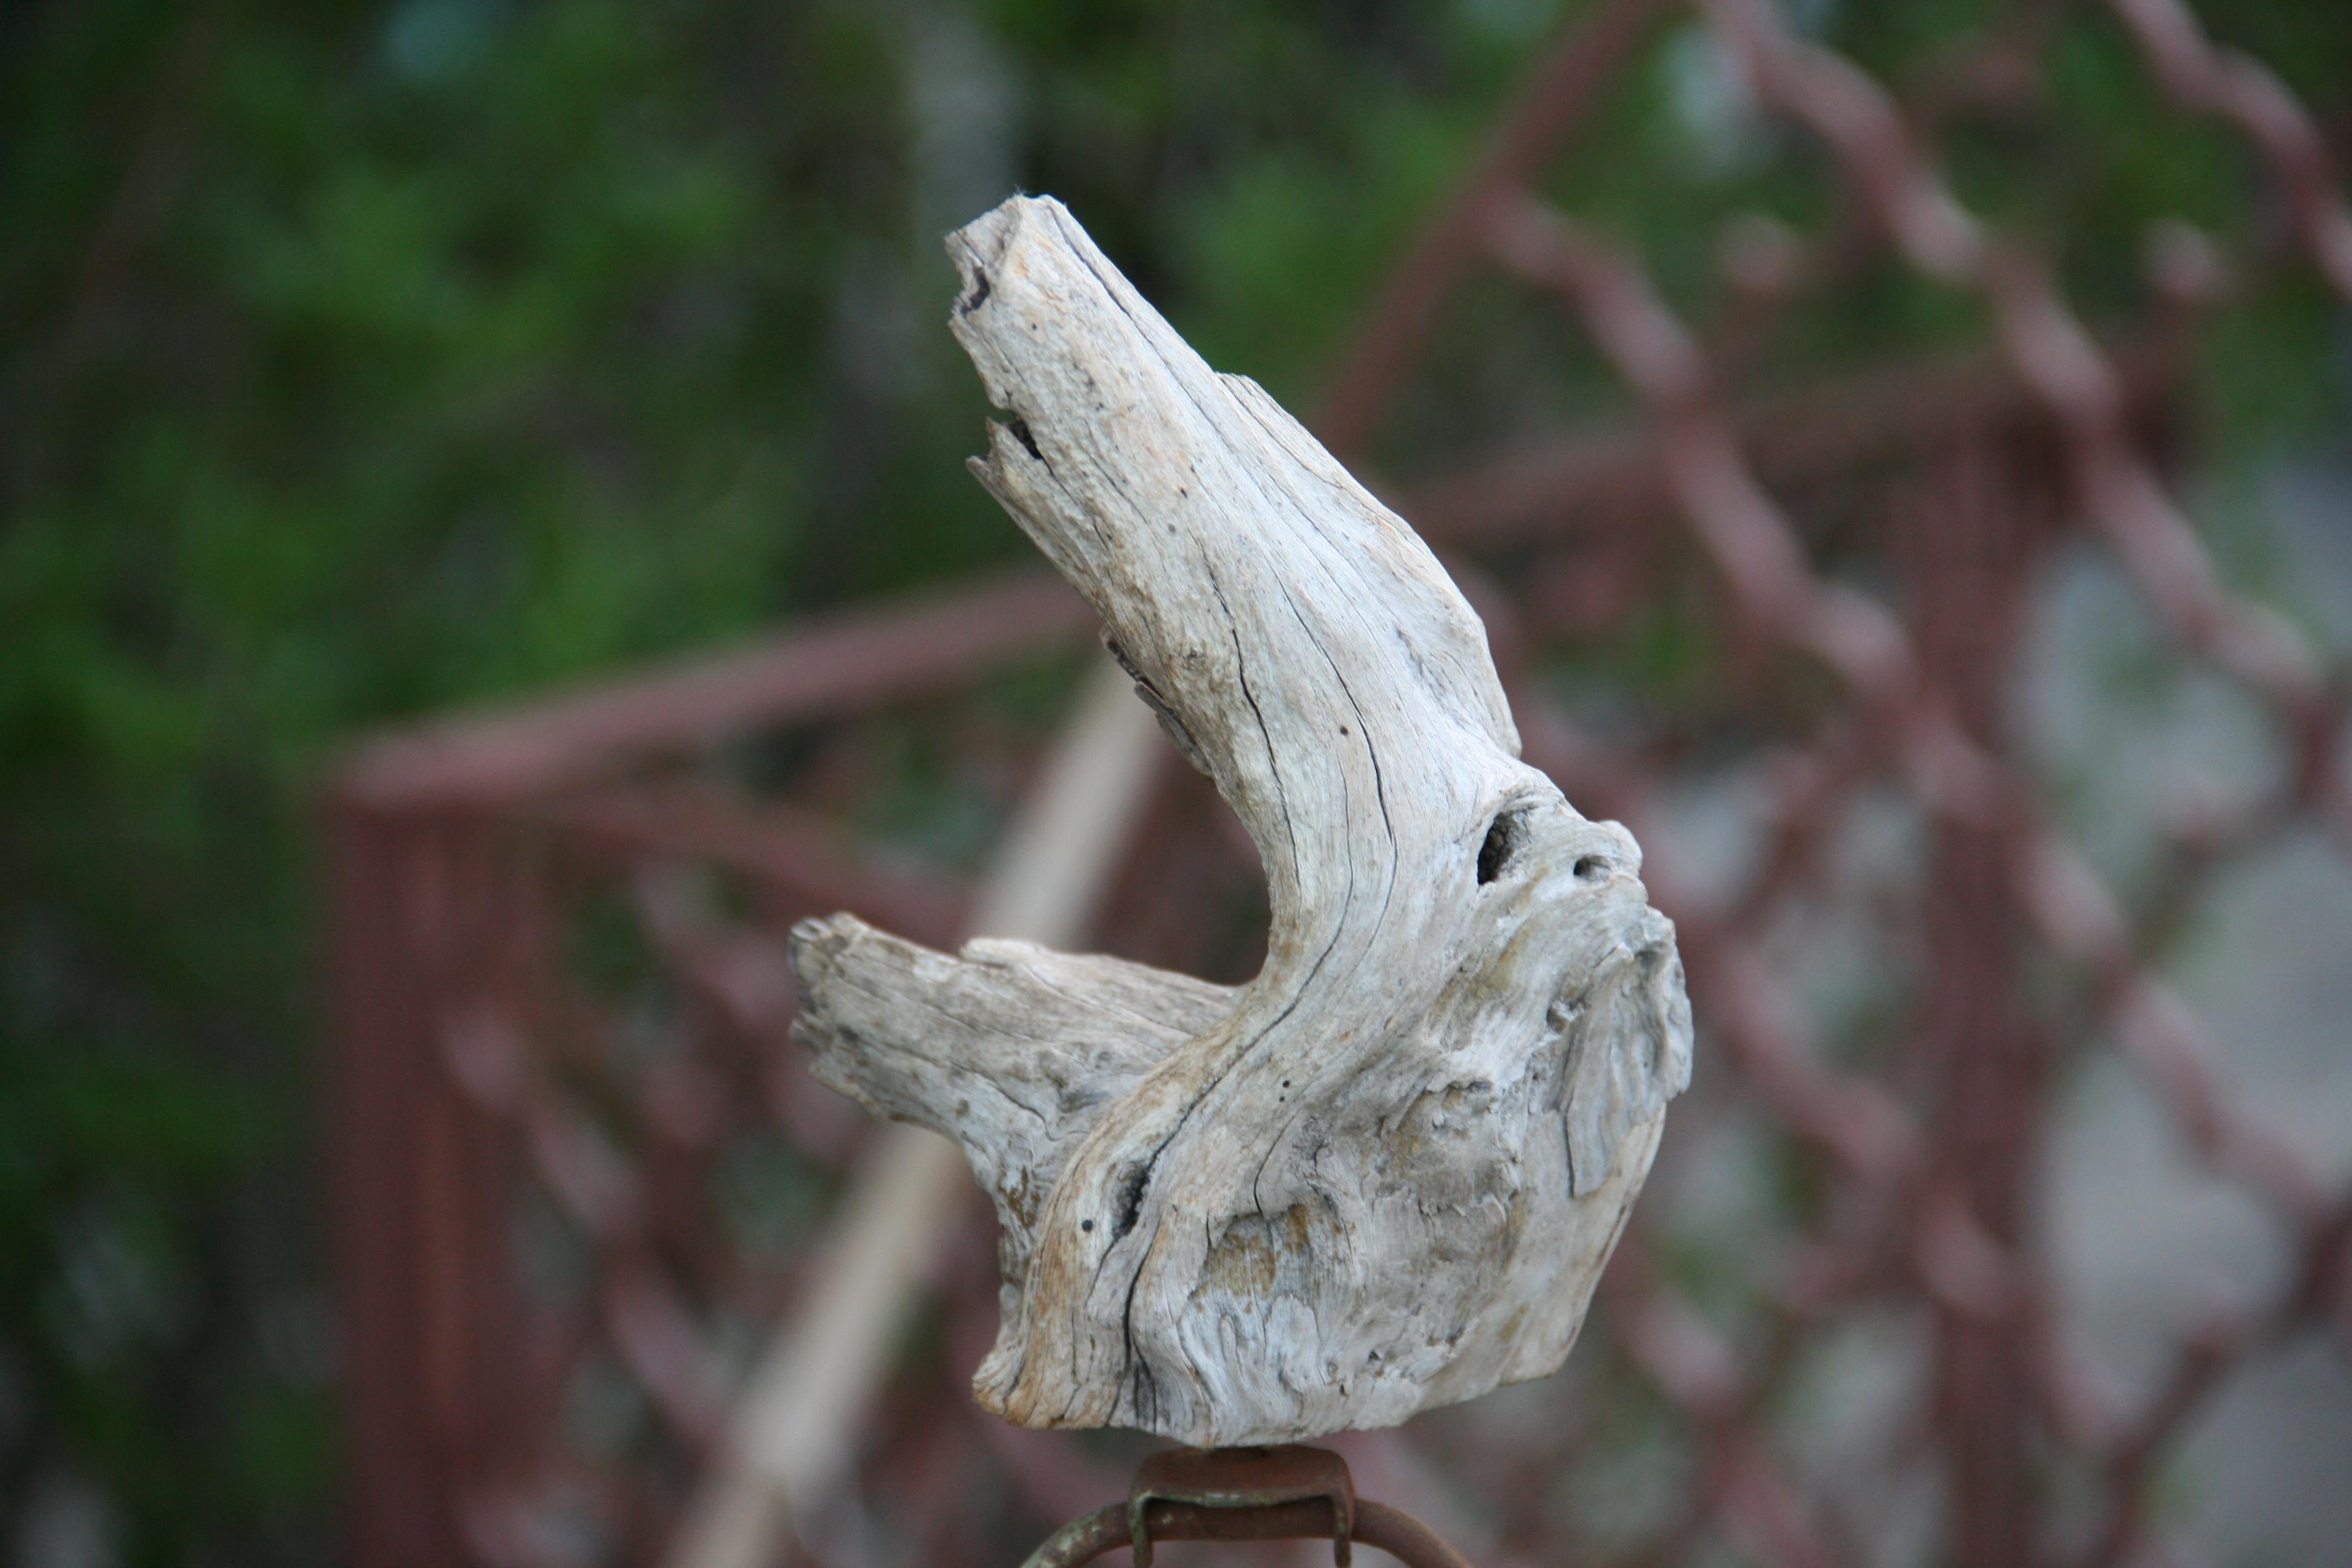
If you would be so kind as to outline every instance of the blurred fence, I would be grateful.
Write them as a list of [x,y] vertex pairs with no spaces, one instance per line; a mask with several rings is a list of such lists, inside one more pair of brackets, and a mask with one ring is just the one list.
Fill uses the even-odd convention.
[[[2093,337],[2033,256],[1970,216],[1938,176],[1920,116],[1750,0],[1696,7],[1761,104],[1816,139],[1850,193],[1848,220],[1815,244],[1760,230],[1727,253],[1735,305],[1704,334],[1678,319],[1637,261],[1534,194],[1612,80],[1679,6],[1619,0],[1591,8],[1546,62],[1373,305],[1317,426],[1343,458],[1363,456],[1449,298],[1478,272],[1555,294],[1639,402],[1638,422],[1464,465],[1391,500],[1441,552],[1486,620],[1533,761],[1588,814],[1624,819],[1646,846],[1654,900],[1678,922],[1701,1038],[1702,1074],[1566,1377],[1387,1434],[1344,1440],[1365,1484],[1456,1528],[1486,1561],[2056,1563],[2173,1562],[2159,1489],[2184,1436],[2233,1380],[2293,1341],[2352,1344],[2351,1200],[2320,1159],[2242,1107],[2230,1058],[2151,958],[2228,868],[2300,832],[2352,848],[2342,674],[2276,616],[2230,592],[2173,495],[2180,364],[2231,267],[2185,227],[2150,247],[2156,308],[2126,336]],[[1044,728],[998,678],[1050,691],[1089,639],[1092,616],[1059,584],[1027,575],[809,628],[755,654],[370,750],[344,773],[331,805],[341,1062],[335,1145],[360,1562],[365,1564],[660,1562],[768,1329],[806,1296],[812,1243],[870,1130],[805,1076],[786,1038],[794,996],[780,939],[792,918],[845,908],[921,941],[952,943],[971,900],[968,879],[875,848],[877,801],[929,766],[920,811],[1001,817],[1035,765]],[[2264,715],[2277,747],[2259,787],[2168,823],[2152,870],[2115,891],[2067,837],[2015,714],[2038,585],[2086,547],[2121,571],[2179,661],[2221,673]],[[2178,1314],[2191,1324],[2152,1380],[2122,1394],[2086,1361],[2036,1217],[2061,1088],[2104,1052],[2142,1074],[2192,1154],[2263,1209],[2289,1259],[2276,1279]],[[976,1199],[930,1270],[931,1315],[843,1447],[856,1461],[825,1549],[882,1561],[992,1562],[1121,1487],[1098,1446],[1010,1430],[971,1408],[963,1381],[994,1329],[993,1247]],[[1155,774],[1089,945],[1227,979],[1247,974],[1264,913],[1253,853],[1204,783],[1170,755]],[[1976,356],[1857,372],[1747,405],[1717,389],[1774,315],[1885,253],[1980,301],[1990,337]],[[2352,300],[2352,227],[2308,118],[2259,65],[2214,49],[2170,0],[2112,5],[2179,108],[2238,126],[2273,176],[2281,240]],[[1580,733],[1549,673],[1560,651],[1611,646],[1670,601],[1706,625],[1702,717]],[[1814,1451],[1790,1394],[1825,1344],[1862,1322],[1890,1323],[1918,1379],[1833,1459]],[[1749,1136],[1777,1190],[1743,1244],[1691,1260],[1675,1144]],[[1732,868],[1680,805],[1700,761],[1743,779]],[[1813,980],[1806,953],[1835,942],[1864,975],[1844,996]],[[1651,1469],[1595,1506],[1591,1479],[1629,1474],[1629,1454]]]

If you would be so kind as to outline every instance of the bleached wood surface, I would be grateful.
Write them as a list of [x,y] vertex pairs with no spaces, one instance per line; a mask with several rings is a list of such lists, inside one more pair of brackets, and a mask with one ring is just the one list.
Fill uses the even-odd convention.
[[978,942],[950,958],[838,916],[796,929],[793,957],[808,995],[799,1029],[823,1078],[876,1110],[954,1137],[999,1206],[1004,1280],[1001,1337],[975,1380],[982,1404],[1024,1426],[1131,1426],[1201,1445],[1289,1441],[1395,1421],[1559,1366],[1654,1152],[1666,1101],[1687,1083],[1691,1029],[1671,924],[1648,906],[1631,835],[1578,815],[1545,776],[1517,761],[1517,737],[1478,621],[1425,547],[1252,382],[1211,372],[1052,200],[1014,198],[950,238],[964,282],[951,324],[1006,419],[973,471],[1104,617],[1106,639],[1169,735],[1235,809],[1264,859],[1273,917],[1265,967],[1237,991],[1107,958],[1073,958],[1019,942]]

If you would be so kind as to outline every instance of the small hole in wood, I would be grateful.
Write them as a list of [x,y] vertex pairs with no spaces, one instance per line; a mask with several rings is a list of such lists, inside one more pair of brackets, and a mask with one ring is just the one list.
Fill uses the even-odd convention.
[[1525,826],[1518,813],[1506,813],[1494,819],[1485,837],[1477,857],[1476,879],[1481,886],[1493,882],[1508,866],[1519,848],[1525,836]]
[[1572,868],[1572,873],[1577,879],[1588,881],[1597,879],[1605,875],[1608,869],[1608,863],[1603,858],[1593,856],[1584,856],[1576,860]]
[[1150,1172],[1147,1165],[1138,1163],[1129,1165],[1120,1174],[1118,1190],[1116,1195],[1118,1212],[1115,1217],[1112,1237],[1114,1242],[1123,1238],[1136,1226],[1141,1200]]

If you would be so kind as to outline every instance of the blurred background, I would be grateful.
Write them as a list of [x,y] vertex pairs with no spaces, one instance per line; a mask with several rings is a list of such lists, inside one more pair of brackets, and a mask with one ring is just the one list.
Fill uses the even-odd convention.
[[[825,1284],[882,1159],[860,1116],[801,1074],[778,941],[792,917],[839,908],[950,944],[1083,684],[1093,626],[963,469],[987,408],[944,323],[955,283],[939,238],[1016,189],[1055,195],[1213,364],[1259,379],[1430,538],[1487,621],[1535,760],[1586,810],[1634,826],[1689,959],[1700,1065],[1584,1342],[1563,1376],[1344,1444],[1365,1492],[1423,1512],[1485,1563],[2305,1563],[2351,1561],[2352,840],[2340,653],[2352,643],[2352,227],[2337,194],[2352,133],[2352,12],[2336,0],[2062,3],[1551,4],[401,0],[395,5],[30,0],[0,16],[0,1549],[23,1568],[346,1562],[677,1563],[696,1500],[746,1465],[744,1387]],[[972,1410],[963,1384],[995,1327],[991,1220],[970,1193],[940,1203],[904,1289],[866,1302],[889,1353],[825,1427],[833,1452],[763,1552],[848,1567],[1013,1561],[1061,1517],[1119,1495],[1139,1443],[1016,1435]],[[1090,946],[1244,980],[1265,919],[1253,854],[1196,778],[1156,757],[1086,912]]]

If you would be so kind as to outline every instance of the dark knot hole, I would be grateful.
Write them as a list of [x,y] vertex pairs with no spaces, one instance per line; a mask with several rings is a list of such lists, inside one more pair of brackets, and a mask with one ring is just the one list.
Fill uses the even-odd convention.
[[1488,828],[1479,851],[1476,865],[1476,879],[1481,886],[1490,884],[1508,868],[1525,843],[1528,832],[1522,813],[1507,812],[1497,815]]

